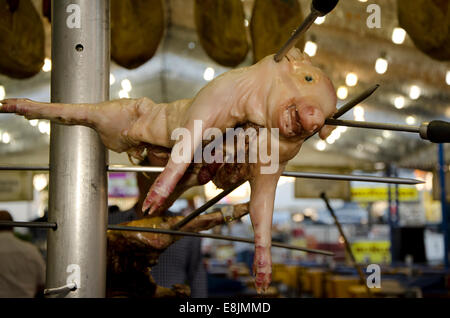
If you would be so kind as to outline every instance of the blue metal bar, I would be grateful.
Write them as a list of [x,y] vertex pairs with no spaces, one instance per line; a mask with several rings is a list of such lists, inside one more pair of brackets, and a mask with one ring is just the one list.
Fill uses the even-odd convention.
[[[399,187],[396,183],[395,188],[395,202],[396,208],[395,212],[394,225],[396,228],[399,226],[400,215],[399,211],[400,205],[399,191]],[[396,166],[394,168],[394,177],[398,177],[398,170]]]
[[445,269],[448,270],[449,268],[449,259],[448,255],[449,249],[448,242],[449,244],[448,231],[448,224],[447,207],[446,196],[445,173],[445,164],[444,145],[440,143],[438,147],[439,173],[439,178],[441,194],[442,219],[441,227],[444,237],[444,259]]
[[[394,229],[392,211],[393,207],[392,202],[392,196],[391,189],[392,191],[392,186],[391,184],[387,184],[388,196],[388,221],[390,232],[390,246],[391,262],[391,266],[394,262]],[[387,177],[391,177],[392,173],[391,166],[388,166],[387,171]]]

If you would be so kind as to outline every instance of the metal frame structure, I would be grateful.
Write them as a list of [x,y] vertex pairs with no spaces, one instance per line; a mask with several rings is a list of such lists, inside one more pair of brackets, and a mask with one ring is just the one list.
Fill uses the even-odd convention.
[[[106,283],[106,244],[107,208],[107,152],[98,135],[93,129],[87,127],[52,124],[50,147],[49,221],[58,223],[57,229],[48,232],[48,244],[46,289],[50,290],[66,285],[72,276],[78,286],[64,296],[71,298],[105,297]],[[109,0],[59,0],[52,2],[52,55],[51,98],[52,102],[67,103],[95,103],[109,100],[110,23]]]

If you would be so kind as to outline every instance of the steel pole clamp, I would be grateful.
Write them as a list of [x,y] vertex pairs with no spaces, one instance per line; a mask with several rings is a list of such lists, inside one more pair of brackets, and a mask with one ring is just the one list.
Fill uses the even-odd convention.
[[224,219],[225,223],[229,223],[235,220],[234,215],[233,217],[234,211],[234,206],[230,205],[223,207],[220,210],[221,213]]

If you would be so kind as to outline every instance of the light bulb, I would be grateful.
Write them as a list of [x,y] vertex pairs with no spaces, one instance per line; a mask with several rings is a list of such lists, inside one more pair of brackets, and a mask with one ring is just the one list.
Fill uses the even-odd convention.
[[420,87],[414,85],[410,87],[410,90],[409,95],[412,100],[417,100],[421,95],[421,91]]
[[394,28],[392,35],[392,39],[393,43],[398,44],[402,44],[404,41],[406,36],[406,32],[404,29],[400,28],[396,27],[398,28]]
[[317,51],[317,45],[316,43],[311,41],[307,41],[305,44],[304,51],[306,53],[311,57],[315,56]]
[[203,77],[205,81],[210,81],[214,78],[215,74],[215,70],[213,68],[209,67],[207,67],[204,72]]
[[399,96],[395,98],[394,103],[395,107],[398,109],[402,109],[405,105],[405,101],[404,97],[400,96]]
[[338,88],[337,92],[337,96],[339,99],[344,100],[348,97],[348,89],[344,86],[342,86]]
[[52,63],[50,59],[46,58],[45,57],[43,68],[42,66],[42,70],[45,72],[47,72],[51,71],[52,67]]
[[316,149],[320,151],[324,151],[326,149],[326,145],[325,141],[321,140],[319,140],[316,144]]
[[388,67],[388,61],[386,59],[382,58],[379,58],[376,60],[375,69],[378,74],[383,74],[387,71]]
[[346,77],[346,82],[347,86],[348,86],[352,87],[357,85],[358,81],[358,76],[354,73],[348,73]]

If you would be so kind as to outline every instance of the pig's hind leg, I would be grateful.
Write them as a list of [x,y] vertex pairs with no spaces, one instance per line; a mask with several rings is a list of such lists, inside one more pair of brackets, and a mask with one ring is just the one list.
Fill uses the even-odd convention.
[[60,124],[78,125],[93,126],[93,123],[89,119],[89,107],[85,104],[72,104],[50,103],[37,102],[27,99],[7,99],[0,102],[0,113],[14,113],[23,116],[28,119],[47,119]]
[[[250,215],[254,231],[255,251],[253,269],[253,273],[255,277],[255,283],[258,293],[266,290],[269,286],[271,281],[272,275],[271,248],[272,236],[271,234],[274,203],[276,189],[279,178],[285,166],[281,165],[277,173],[273,174],[261,174],[257,170],[250,182],[251,188],[250,211]],[[255,167],[256,170],[261,167]]]

